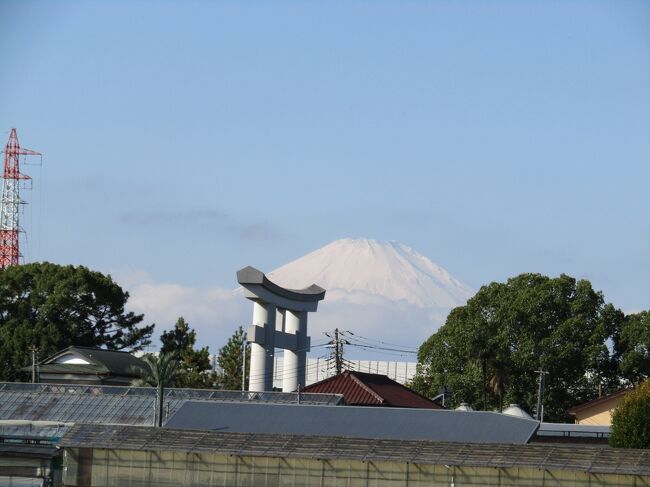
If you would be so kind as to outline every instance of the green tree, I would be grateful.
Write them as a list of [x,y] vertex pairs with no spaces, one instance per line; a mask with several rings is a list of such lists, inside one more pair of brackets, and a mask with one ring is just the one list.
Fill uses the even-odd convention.
[[612,431],[609,440],[610,446],[615,447],[627,448],[650,449],[650,381],[646,381],[627,393],[614,411],[612,419]]
[[643,311],[639,313],[626,316],[615,338],[615,349],[620,361],[620,369],[623,377],[633,384],[642,382],[650,377],[650,311]]
[[160,338],[162,343],[161,353],[165,354],[169,353],[177,356],[181,373],[177,379],[177,384],[180,387],[195,388],[209,388],[215,385],[216,376],[212,371],[210,360],[209,347],[204,347],[198,350],[194,349],[196,341],[196,331],[191,329],[189,325],[183,317],[179,317],[173,329],[167,332],[163,332]]
[[33,346],[38,348],[40,357],[46,357],[72,345],[104,348],[118,350],[139,350],[149,344],[154,325],[139,326],[144,317],[124,310],[130,294],[121,289],[110,277],[84,267],[64,266],[48,263],[33,263],[25,265],[10,267],[0,272],[0,380],[10,381],[19,380],[21,368],[31,363],[30,350]]
[[[242,380],[243,345],[244,345],[245,335],[241,325],[230,338],[225,346],[220,349],[217,359],[217,362],[221,370],[219,381],[221,388],[228,390],[241,390]],[[249,370],[250,358],[250,345],[246,344],[246,369]],[[246,382],[246,390],[248,387],[248,376]]]
[[157,388],[156,415],[156,424],[158,427],[162,426],[164,406],[164,396],[165,388],[175,386],[177,381],[182,373],[175,355],[171,353],[160,353],[159,355],[145,354],[142,358],[148,368],[141,378],[133,381],[133,386],[148,386]]
[[433,395],[444,385],[453,391],[452,406],[461,402],[470,402],[477,408],[490,409],[501,408],[504,402],[517,403],[531,412],[536,404],[538,369],[548,370],[544,398],[546,420],[559,421],[567,419],[565,411],[574,405],[596,397],[599,391],[617,389],[616,363],[607,347],[607,340],[614,335],[623,314],[605,302],[601,293],[595,291],[587,280],[578,281],[566,275],[551,278],[536,274],[522,274],[503,283],[493,283],[483,288],[463,306],[452,310],[443,326],[420,347],[418,355],[419,371],[413,386],[422,394]]

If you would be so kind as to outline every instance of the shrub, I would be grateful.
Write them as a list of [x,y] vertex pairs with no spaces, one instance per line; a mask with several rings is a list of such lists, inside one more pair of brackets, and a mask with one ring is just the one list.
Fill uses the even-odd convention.
[[646,381],[627,394],[625,396],[613,413],[612,424],[612,433],[609,440],[610,446],[615,447],[645,449],[650,449],[650,379]]

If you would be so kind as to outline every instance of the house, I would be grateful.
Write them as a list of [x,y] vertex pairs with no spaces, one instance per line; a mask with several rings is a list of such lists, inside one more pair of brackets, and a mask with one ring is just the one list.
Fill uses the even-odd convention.
[[[50,357],[38,365],[38,381],[45,383],[64,383],[98,385],[130,385],[134,379],[140,378],[147,366],[143,361],[127,352],[92,348],[71,346]],[[21,370],[26,373],[31,373],[32,367],[26,367]]]
[[614,393],[600,397],[591,401],[574,407],[568,410],[568,414],[575,416],[575,424],[598,425],[604,425],[611,426],[612,413],[627,392],[627,390],[621,390]]
[[340,374],[310,385],[305,388],[303,392],[318,393],[343,394],[346,405],[355,406],[370,406],[431,409],[445,409],[426,397],[419,394],[391,379],[385,375],[366,373],[355,371],[345,371]]

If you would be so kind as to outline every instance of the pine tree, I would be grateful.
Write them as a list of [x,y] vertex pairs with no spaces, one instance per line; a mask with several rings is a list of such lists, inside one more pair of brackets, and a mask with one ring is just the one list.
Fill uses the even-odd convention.
[[[221,369],[219,380],[220,387],[227,390],[241,390],[242,384],[242,374],[243,346],[246,338],[243,328],[240,326],[230,338],[225,346],[220,349],[217,359],[217,363]],[[246,369],[249,370],[250,358],[250,346],[247,342],[246,347]],[[245,388],[248,389],[248,378],[247,376]]]
[[38,348],[40,357],[48,357],[71,345],[129,351],[141,350],[151,343],[150,338],[154,328],[153,324],[142,326],[144,315],[126,311],[129,294],[114,282],[111,277],[81,266],[64,266],[43,262],[10,267],[0,272],[0,381],[15,381],[21,378],[21,368],[31,363],[31,348]]
[[179,317],[173,329],[167,332],[163,332],[160,338],[162,343],[161,354],[173,354],[178,358],[181,373],[177,381],[178,387],[197,388],[209,388],[215,386],[216,375],[211,369],[209,350],[207,346],[195,351],[194,347],[196,342],[196,331],[191,329],[189,325],[183,317]]

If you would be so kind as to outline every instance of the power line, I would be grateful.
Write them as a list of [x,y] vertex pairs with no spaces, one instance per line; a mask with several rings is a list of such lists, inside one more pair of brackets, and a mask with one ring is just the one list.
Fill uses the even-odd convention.
[[[277,370],[269,371],[262,373],[252,375],[248,377],[249,381],[251,380],[259,380],[270,377],[276,378],[283,378],[285,377],[292,378],[301,374],[302,368],[300,368],[297,372],[287,373],[285,376],[284,369],[282,373],[278,373]],[[313,363],[305,365],[304,370],[307,372],[312,371],[321,367],[326,364]],[[320,358],[324,358],[324,362],[328,362],[326,358],[322,357]]]
[[[260,380],[271,376],[275,377],[275,370],[246,376],[246,380],[250,383],[250,380]],[[317,344],[310,347],[311,349],[325,346],[330,342],[326,342]],[[290,377],[292,378],[296,376],[296,375],[300,375],[299,371],[297,374],[287,375],[286,377]],[[299,349],[293,352],[299,352],[305,350],[309,350],[309,348]],[[304,370],[307,370],[311,365],[306,365]],[[274,353],[274,359],[278,356]],[[283,373],[281,377],[285,377]],[[245,371],[241,374],[244,375]]]
[[[349,360],[345,358],[345,346],[355,347],[370,353],[403,357],[417,355],[417,349],[359,335],[351,331],[336,329],[331,332],[327,332],[323,334],[332,340],[312,345],[311,349],[322,347],[330,349],[329,357],[318,357],[325,359],[325,364],[313,363],[304,366],[305,374],[320,369],[326,372],[332,369],[337,375],[346,369],[352,370],[356,369],[356,362]],[[275,370],[249,376],[248,380],[258,381],[269,377],[278,378],[292,378],[303,373],[302,367],[298,372],[293,372],[285,375],[284,371],[280,374]],[[307,350],[306,348],[297,351]]]
[[383,345],[389,345],[387,346],[397,347],[410,350],[417,350],[417,348],[415,347],[406,346],[399,344],[397,344],[380,340],[366,337],[360,335],[353,332],[350,332],[350,334],[357,338],[368,341],[373,342],[379,343]]
[[418,352],[413,352],[401,351],[397,352],[387,351],[384,349],[379,349],[372,347],[366,347],[362,345],[356,344],[350,344],[350,346],[356,347],[361,349],[367,352],[376,354],[384,356],[405,357],[412,357]]
[[396,352],[400,352],[406,355],[409,354],[413,354],[411,355],[417,354],[417,351],[413,351],[391,348],[375,346],[371,346],[362,344],[354,343],[347,343],[351,346],[357,347],[359,348],[376,350]]

